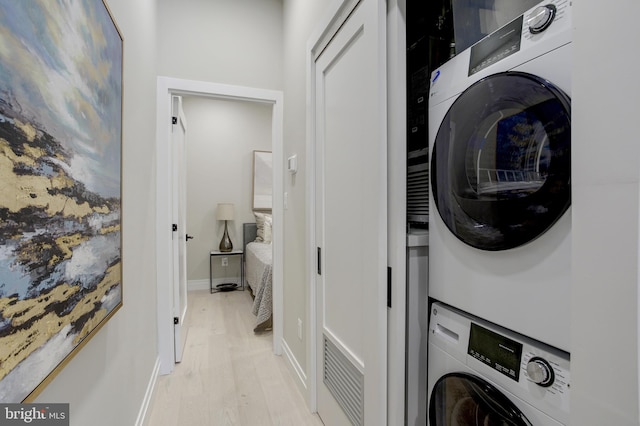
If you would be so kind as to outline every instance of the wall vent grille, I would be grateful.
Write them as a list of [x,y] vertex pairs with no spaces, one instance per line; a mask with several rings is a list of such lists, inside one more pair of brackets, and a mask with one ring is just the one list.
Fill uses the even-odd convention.
[[324,370],[323,379],[324,383],[354,426],[363,425],[364,411],[364,376],[332,342],[323,335],[324,345]]
[[407,217],[409,222],[427,223],[429,214],[429,163],[425,163],[416,165],[409,166],[407,172]]

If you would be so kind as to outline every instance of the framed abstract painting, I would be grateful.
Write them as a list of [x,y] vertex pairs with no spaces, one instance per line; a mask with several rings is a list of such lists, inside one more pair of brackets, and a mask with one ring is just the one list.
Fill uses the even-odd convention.
[[121,172],[123,79],[123,39],[105,3],[101,0],[30,1],[0,0],[0,403],[32,401],[68,362],[122,306]]
[[272,210],[272,152],[268,151],[253,151],[253,210]]

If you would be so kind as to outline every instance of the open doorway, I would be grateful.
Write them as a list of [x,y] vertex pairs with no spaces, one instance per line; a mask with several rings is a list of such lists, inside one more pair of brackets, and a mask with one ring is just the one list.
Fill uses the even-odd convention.
[[282,92],[163,77],[159,77],[157,84],[157,145],[156,150],[157,172],[157,286],[158,338],[160,365],[160,374],[168,374],[173,370],[175,362],[174,351],[174,338],[172,290],[173,286],[171,266],[171,202],[168,189],[171,184],[170,172],[171,158],[171,97],[175,95],[184,96],[197,96],[265,104],[271,106],[271,134],[273,158],[273,345],[274,354],[281,354],[282,326],[282,299],[283,207],[282,196],[283,192],[282,129],[283,115]]
[[[195,237],[189,241],[187,265],[189,290],[211,290],[217,292],[228,287],[246,289],[241,283],[242,257],[236,253],[241,249],[248,258],[243,243],[244,223],[257,223],[253,199],[254,151],[272,152],[272,104],[190,95],[183,95],[182,102],[189,130],[186,158],[186,183],[187,191],[186,214],[189,234]],[[230,256],[217,252],[210,257],[211,250],[219,251],[226,225]],[[268,201],[271,208],[272,172],[268,169]],[[220,219],[227,213],[229,220]],[[259,211],[271,214],[271,209]],[[250,278],[245,270],[245,281]]]

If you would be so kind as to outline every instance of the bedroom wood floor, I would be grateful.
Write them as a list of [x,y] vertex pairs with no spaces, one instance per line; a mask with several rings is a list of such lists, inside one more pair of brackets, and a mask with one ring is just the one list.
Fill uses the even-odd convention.
[[206,426],[231,425],[254,426],[284,425],[299,426],[306,425],[319,426],[323,424],[318,416],[310,413],[283,358],[272,354],[272,333],[254,334],[255,317],[251,312],[252,300],[248,291],[219,292],[211,295],[208,290],[189,291],[188,302],[188,334],[182,362],[176,366],[172,374],[158,377],[154,398],[151,404],[148,426]]

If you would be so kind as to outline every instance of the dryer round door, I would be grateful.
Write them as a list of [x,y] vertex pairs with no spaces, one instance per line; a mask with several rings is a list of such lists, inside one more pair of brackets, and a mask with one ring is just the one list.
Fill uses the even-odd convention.
[[450,373],[440,378],[436,383],[432,391],[429,403],[429,426],[532,426],[531,422],[524,415],[505,395],[490,384],[476,376],[465,373]]
[[442,121],[434,141],[431,160],[431,186],[436,207],[445,224],[456,237],[471,246],[484,250],[506,250],[526,244],[544,233],[563,215],[570,205],[571,145],[570,98],[561,90],[543,78],[523,72],[505,72],[489,76],[473,84],[457,98]]

